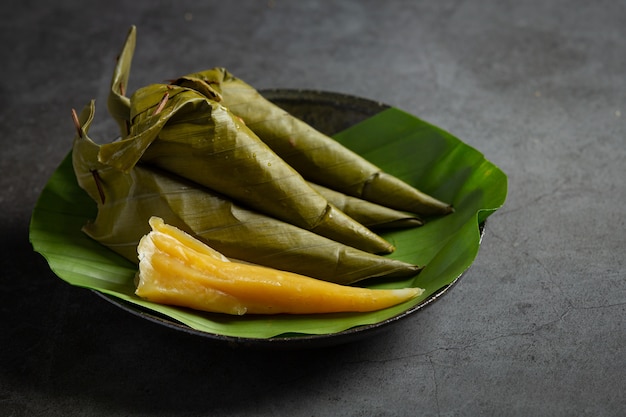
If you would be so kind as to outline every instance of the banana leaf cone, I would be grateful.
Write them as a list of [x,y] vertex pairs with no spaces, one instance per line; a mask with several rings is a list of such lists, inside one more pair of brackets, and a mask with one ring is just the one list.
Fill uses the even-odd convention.
[[101,147],[99,157],[101,162],[127,172],[139,162],[158,167],[221,193],[255,210],[356,248],[374,253],[391,253],[394,249],[391,244],[332,205],[305,181],[302,176],[277,155],[225,107],[195,90],[162,84],[155,84],[138,89],[131,98],[131,115],[130,136],[119,141],[106,144]]
[[396,209],[426,215],[441,215],[454,211],[450,205],[420,191],[388,173],[383,172],[377,167],[365,159],[264,98],[258,91],[223,68],[216,68],[182,77],[173,83],[202,91],[213,90],[221,99],[221,103],[236,115],[242,118],[248,127],[282,158],[308,180],[344,193]]
[[195,236],[229,258],[270,267],[342,284],[349,284],[373,277],[410,277],[420,272],[418,266],[362,251],[241,206],[231,200],[196,183],[148,165],[137,165],[125,172],[97,160],[102,146],[93,142],[87,134],[95,113],[95,106],[92,101],[82,112],[78,122],[80,133],[75,137],[72,155],[74,168],[79,184],[98,205],[96,220],[85,225],[83,229],[87,235],[137,264],[137,245],[142,236],[149,232],[148,219],[152,216],[159,216],[169,223]]
[[311,187],[316,190],[332,204],[358,222],[372,230],[384,230],[410,228],[421,226],[424,224],[423,220],[419,217],[413,214],[396,210],[365,200],[350,196],[317,184],[310,183]]

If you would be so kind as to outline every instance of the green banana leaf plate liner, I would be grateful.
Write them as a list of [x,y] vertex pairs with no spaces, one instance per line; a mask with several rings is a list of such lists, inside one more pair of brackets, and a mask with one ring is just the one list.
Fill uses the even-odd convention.
[[455,213],[431,219],[422,227],[381,233],[398,248],[390,257],[424,266],[423,270],[414,277],[402,280],[370,280],[362,284],[372,288],[396,288],[414,286],[426,289],[422,296],[403,304],[375,312],[315,315],[233,316],[205,313],[147,302],[134,295],[135,265],[85,235],[81,229],[86,222],[96,217],[96,205],[77,184],[69,154],[53,174],[43,191],[34,209],[30,226],[30,239],[34,249],[45,257],[54,273],[70,284],[90,289],[121,308],[146,319],[186,332],[235,345],[283,347],[304,347],[331,345],[359,339],[381,331],[391,324],[420,310],[440,297],[462,276],[477,256],[487,217],[503,205],[507,192],[507,176],[479,152],[448,133],[396,108],[365,99],[335,93],[292,90],[270,90],[261,92],[265,97],[363,156],[381,168],[438,199],[454,204]]

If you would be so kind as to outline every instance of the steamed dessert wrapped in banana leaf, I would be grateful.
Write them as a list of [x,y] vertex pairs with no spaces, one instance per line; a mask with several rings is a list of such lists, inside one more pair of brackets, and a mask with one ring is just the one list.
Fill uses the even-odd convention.
[[139,264],[136,294],[154,302],[192,308],[203,311],[237,315],[250,314],[308,314],[375,311],[407,301],[423,293],[421,288],[383,289],[370,289],[340,285],[284,271],[252,265],[232,262],[217,251],[178,229],[165,223],[161,218],[152,217],[149,221],[152,230],[142,238],[138,246]]
[[400,210],[426,215],[438,215],[450,213],[453,209],[450,205],[428,195],[387,173],[333,139],[325,135],[266,99],[255,89],[223,68],[214,68],[179,78],[174,84],[188,87],[221,98],[221,103],[242,119],[252,131],[282,158],[308,180],[344,193]]
[[334,240],[373,253],[389,253],[393,251],[392,245],[335,207],[309,185],[296,170],[286,163],[224,106],[196,90],[162,84],[154,84],[139,89],[130,97],[130,135],[120,140],[100,146],[99,161],[128,173],[139,162],[160,168],[188,179],[225,195],[255,210]]
[[409,277],[419,273],[419,267],[400,261],[368,253],[323,237],[311,232],[238,205],[229,199],[196,183],[148,165],[136,165],[126,173],[97,160],[101,147],[86,135],[94,117],[95,107],[92,101],[82,112],[78,121],[80,132],[75,138],[72,155],[75,173],[79,184],[98,205],[97,219],[84,226],[84,231],[92,238],[132,261],[137,262],[137,245],[141,237],[149,232],[148,219],[152,216],[159,216],[171,224],[195,236],[227,257],[343,284],[348,284],[372,277]]

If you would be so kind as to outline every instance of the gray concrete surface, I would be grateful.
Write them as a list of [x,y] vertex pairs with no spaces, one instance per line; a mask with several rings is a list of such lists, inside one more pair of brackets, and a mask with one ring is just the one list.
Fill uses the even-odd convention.
[[[4,1],[0,28],[0,133],[0,197],[1,283],[0,416],[414,416],[621,416],[626,411],[625,352],[626,268],[624,264],[626,188],[626,14],[625,1],[283,1],[105,1]],[[483,152],[509,175],[509,194],[505,207],[491,217],[477,261],[457,287],[431,307],[391,328],[384,336],[326,349],[273,352],[219,346],[129,315],[87,291],[67,285],[53,275],[28,242],[28,222],[35,202],[47,179],[69,149],[73,131],[69,110],[97,98],[101,116],[92,134],[105,136],[115,128],[104,119],[104,99],[115,57],[130,24],[137,24],[139,37],[131,87],[214,66],[225,66],[258,88],[302,88],[335,91],[383,101],[437,124]]]

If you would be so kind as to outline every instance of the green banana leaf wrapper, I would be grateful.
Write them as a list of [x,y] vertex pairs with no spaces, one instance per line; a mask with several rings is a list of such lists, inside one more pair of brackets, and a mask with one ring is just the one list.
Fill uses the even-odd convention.
[[160,168],[188,179],[230,197],[248,207],[336,241],[373,253],[388,253],[393,251],[393,246],[364,226],[348,216],[328,202],[320,193],[316,191],[290,166],[277,155],[225,107],[194,90],[161,84],[153,84],[137,90],[130,99],[131,107],[130,135],[122,140],[102,145],[98,157],[103,164],[128,172],[139,162]]
[[305,178],[313,182],[344,193],[396,209],[424,215],[441,215],[450,213],[453,209],[451,205],[443,202],[423,192],[381,169],[377,166],[266,99],[255,89],[223,68],[219,67],[178,78],[174,84],[188,87],[220,99],[221,103],[242,119],[250,129],[274,151]]
[[148,165],[136,165],[126,173],[97,160],[101,147],[89,138],[88,131],[95,113],[95,105],[92,101],[82,112],[79,118],[82,134],[75,136],[72,156],[74,169],[79,184],[98,205],[97,218],[82,228],[89,236],[133,262],[137,262],[137,246],[141,237],[151,231],[147,220],[155,215],[197,237],[229,258],[289,271],[340,284],[351,284],[371,277],[406,277],[415,275],[419,270],[417,266],[355,249],[290,224],[245,208],[205,187]]

